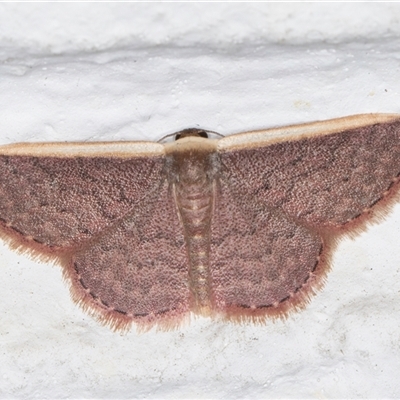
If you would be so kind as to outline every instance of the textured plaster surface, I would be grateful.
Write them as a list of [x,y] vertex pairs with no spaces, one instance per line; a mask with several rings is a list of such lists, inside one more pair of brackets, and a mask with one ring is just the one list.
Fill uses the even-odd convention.
[[[400,112],[400,6],[396,4],[196,4],[0,4],[0,143],[44,141],[155,140],[186,127],[202,127],[224,134],[371,112]],[[263,326],[229,324],[198,318],[177,331],[118,334],[102,326],[72,303],[59,267],[33,261],[0,246],[0,333],[0,398],[366,398],[399,398],[398,376],[400,371],[400,208],[398,204],[385,222],[374,226],[354,240],[344,240],[336,251],[326,285],[305,310],[283,321],[268,322]]]

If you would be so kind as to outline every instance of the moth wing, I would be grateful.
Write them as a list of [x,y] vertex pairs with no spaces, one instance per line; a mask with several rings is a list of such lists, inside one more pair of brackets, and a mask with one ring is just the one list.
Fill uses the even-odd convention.
[[211,249],[211,271],[217,309],[228,316],[262,318],[267,314],[283,314],[295,306],[302,306],[321,282],[335,235],[360,225],[375,208],[381,209],[398,195],[400,167],[400,117],[391,115],[362,115],[342,119],[259,132],[251,132],[221,139],[218,148],[221,166],[213,218]]
[[187,260],[182,231],[175,205],[164,174],[165,159],[164,146],[154,143],[120,143],[15,145],[0,148],[0,234],[13,245],[40,255],[56,257],[64,267],[64,275],[71,281],[71,290],[74,300],[114,328],[126,328],[134,321],[145,328],[157,323],[166,327],[177,324],[188,309]]
[[102,321],[117,329],[128,328],[132,322],[136,322],[141,329],[147,329],[154,325],[167,329],[178,325],[189,311],[188,263],[184,237],[176,206],[167,180],[157,187],[157,194],[143,199],[139,204],[139,208],[126,215],[113,226],[85,245],[77,252],[63,261],[69,278],[72,282],[72,293],[75,300],[96,313]]
[[292,307],[303,304],[308,298],[309,288],[314,285],[315,277],[314,273],[319,261],[322,245],[322,239],[305,227],[287,217],[284,213],[255,204],[247,196],[235,197],[236,193],[232,192],[228,182],[221,177],[216,192],[211,231],[210,258],[210,268],[215,310],[226,317],[242,320],[248,317],[261,320],[267,315],[283,314]]
[[340,229],[350,222],[361,223],[374,207],[386,205],[398,192],[400,176],[400,116],[388,114],[369,114],[270,130],[240,134],[220,140],[219,149],[223,172],[223,179],[229,182],[230,189],[238,195],[246,196],[254,202],[273,209],[280,209],[289,217],[302,222],[317,229]]
[[161,182],[162,170],[165,160],[162,145],[144,142],[130,142],[122,144],[114,143],[75,143],[19,144],[0,147],[0,234],[15,246],[50,255],[54,252],[73,248],[95,236],[138,205],[146,197],[153,196]]

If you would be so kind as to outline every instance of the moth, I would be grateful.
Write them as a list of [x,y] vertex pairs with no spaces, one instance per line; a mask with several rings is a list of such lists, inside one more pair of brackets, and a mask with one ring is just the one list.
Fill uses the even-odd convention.
[[156,326],[166,329],[176,327],[192,313],[242,322],[262,322],[269,317],[283,316],[306,305],[310,298],[323,284],[335,245],[344,234],[356,235],[372,222],[380,221],[399,197],[400,177],[400,114],[364,114],[320,122],[243,133],[211,140],[205,130],[187,129],[176,134],[176,140],[170,143],[136,142],[82,143],[25,143],[0,146],[0,235],[12,248],[43,260],[59,263],[70,286],[73,300],[113,329],[128,329],[133,322],[144,329]]

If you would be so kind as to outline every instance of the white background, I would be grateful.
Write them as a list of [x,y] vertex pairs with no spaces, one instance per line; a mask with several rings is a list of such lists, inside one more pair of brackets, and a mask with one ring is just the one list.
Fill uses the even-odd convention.
[[[186,127],[204,127],[224,134],[371,112],[400,112],[400,5],[395,3],[321,4],[203,3],[71,4],[4,4],[0,5],[0,144],[23,141],[108,140],[153,140]],[[268,321],[265,326],[239,325],[199,318],[175,331],[138,334],[134,329],[123,335],[111,331],[83,312],[71,299],[59,267],[37,262],[9,250],[5,245],[0,248],[0,398],[301,398],[395,398],[400,396],[400,208],[398,204],[386,220],[353,240],[344,240],[336,251],[326,284],[305,310],[279,322]]]

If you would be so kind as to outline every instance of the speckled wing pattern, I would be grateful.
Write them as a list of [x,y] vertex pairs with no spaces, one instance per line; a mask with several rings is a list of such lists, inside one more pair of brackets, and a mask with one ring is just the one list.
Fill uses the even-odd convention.
[[171,200],[163,172],[165,156],[152,156],[127,158],[111,157],[75,157],[17,156],[0,155],[0,231],[6,240],[10,240],[13,247],[27,249],[40,256],[55,257],[64,267],[64,274],[72,283],[71,289],[74,299],[116,328],[129,325],[136,316],[148,324],[164,313],[176,311],[182,313],[188,309],[187,264],[182,232],[174,204]]
[[[160,174],[163,164],[158,160],[146,160],[138,158],[132,160],[100,158],[72,158],[20,156],[1,155],[0,160],[0,219],[5,229],[10,228],[36,243],[48,246],[48,250],[60,248],[68,249],[93,237],[127,213],[160,185]],[[144,174],[138,174],[138,170],[143,168]]]
[[88,304],[102,313],[106,320],[112,321],[118,326],[129,326],[133,320],[143,325],[149,326],[161,321],[171,327],[178,324],[189,310],[188,270],[186,248],[183,234],[175,204],[172,200],[167,181],[163,181],[161,185],[157,185],[157,194],[143,198],[140,205],[114,224],[112,228],[103,232],[92,241],[84,245],[82,249],[72,256],[73,273],[72,280],[76,280],[75,288],[80,291],[78,298],[83,300],[83,304]]
[[321,270],[326,269],[328,256],[337,239],[341,234],[362,229],[373,213],[377,218],[385,206],[390,203],[398,193],[400,176],[400,121],[374,124],[325,135],[323,130],[317,135],[310,137],[295,137],[291,140],[268,141],[266,145],[259,144],[249,148],[220,150],[221,169],[212,226],[211,259],[211,272],[214,286],[216,307],[228,315],[236,317],[283,313],[294,306],[306,304],[308,295],[318,286],[316,279],[324,275]]

